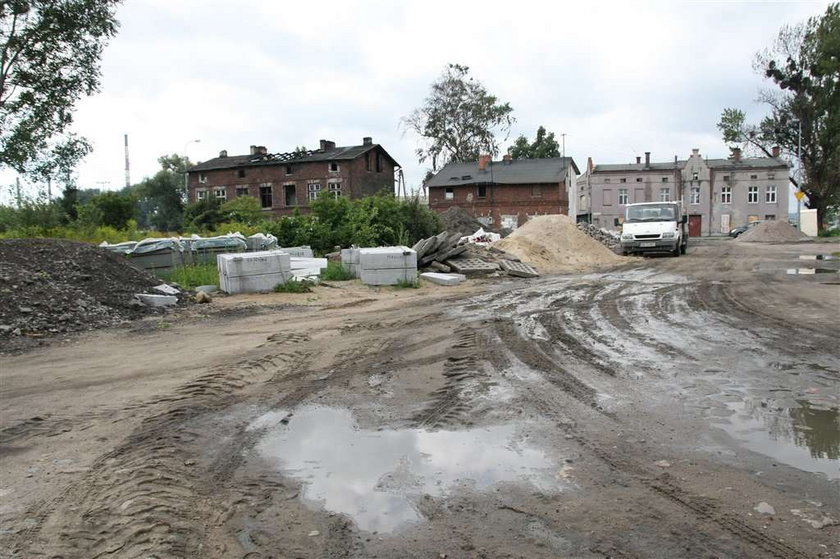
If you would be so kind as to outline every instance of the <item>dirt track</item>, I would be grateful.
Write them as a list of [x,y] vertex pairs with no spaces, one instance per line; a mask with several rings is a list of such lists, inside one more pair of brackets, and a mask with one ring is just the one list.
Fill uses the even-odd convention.
[[0,555],[14,557],[465,557],[840,557],[840,496],[840,355],[837,350],[840,275],[787,275],[785,269],[812,266],[837,269],[837,261],[799,261],[799,255],[838,251],[837,244],[750,245],[710,240],[691,247],[686,257],[637,259],[608,273],[416,290],[370,290],[360,286],[320,287],[316,294],[229,298],[125,329],[88,334],[69,343],[3,359],[0,375]]

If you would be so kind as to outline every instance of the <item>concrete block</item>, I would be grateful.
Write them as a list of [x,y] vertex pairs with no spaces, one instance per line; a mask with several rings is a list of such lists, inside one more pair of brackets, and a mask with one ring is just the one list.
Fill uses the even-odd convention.
[[180,290],[174,287],[167,284],[162,284],[157,286],[153,287],[153,289],[165,295],[176,295],[180,293]]
[[395,247],[388,247],[366,248],[360,249],[359,258],[359,262],[362,270],[406,269],[417,269],[417,253],[408,247],[400,246]]
[[341,260],[343,264],[359,264],[359,254],[360,249],[356,248],[352,248],[350,249],[342,249],[340,252],[341,256]]
[[500,260],[499,263],[500,267],[509,275],[517,277],[529,278],[532,277],[538,277],[539,275],[536,269],[529,265],[521,262],[517,262],[506,260]]
[[302,269],[314,269],[318,270],[318,275],[320,275],[320,270],[327,267],[328,261],[326,258],[296,257],[291,257],[290,262],[290,266],[291,270]]
[[420,278],[429,281],[438,285],[456,285],[461,283],[466,280],[466,276],[462,274],[451,274],[443,273],[428,272],[420,274]]
[[310,258],[314,256],[312,249],[308,246],[301,246],[297,247],[290,247],[278,248],[274,250],[286,253],[293,257]]
[[287,282],[292,276],[291,272],[283,272],[268,274],[230,277],[231,276],[220,276],[221,283],[220,287],[222,291],[231,294],[265,292],[272,291],[276,285]]
[[231,277],[284,273],[288,272],[291,268],[291,256],[287,253],[276,251],[260,251],[262,252],[223,254],[217,255],[217,264],[220,276]]
[[479,259],[469,258],[458,259],[449,260],[445,263],[448,265],[456,272],[464,274],[468,276],[473,275],[486,275],[494,272],[499,269],[498,265],[494,263],[490,263]]
[[395,285],[401,282],[413,282],[417,281],[417,271],[413,268],[393,268],[391,269],[384,269],[372,270],[360,269],[360,277],[363,284],[370,285]]
[[159,307],[172,306],[177,304],[177,297],[170,295],[142,294],[136,294],[135,297],[142,303],[151,307]]

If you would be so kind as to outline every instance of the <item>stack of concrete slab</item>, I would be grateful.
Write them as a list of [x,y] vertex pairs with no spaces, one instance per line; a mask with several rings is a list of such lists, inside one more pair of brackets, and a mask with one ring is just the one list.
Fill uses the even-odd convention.
[[418,264],[421,268],[429,266],[434,262],[442,264],[447,260],[461,254],[467,250],[467,246],[459,244],[461,238],[461,234],[457,232],[450,233],[445,231],[436,236],[420,240],[411,248],[417,252]]
[[349,249],[342,249],[340,252],[341,260],[343,268],[349,272],[355,278],[360,278],[360,267],[359,262],[361,249],[357,248],[351,248]]
[[274,249],[288,254],[292,257],[301,258],[313,258],[314,256],[313,251],[310,246],[303,245],[305,246],[292,247],[278,248]]
[[290,255],[280,251],[262,251],[260,252],[224,254],[217,254],[217,264],[220,280],[219,288],[229,294],[271,291],[278,284],[287,282],[292,276]]
[[476,258],[460,258],[447,261],[447,265],[454,271],[467,276],[475,276],[492,274],[499,270],[499,265],[494,262],[489,262]]
[[320,278],[321,270],[327,267],[327,258],[314,258],[296,257],[292,256],[290,259],[291,272],[294,277],[300,279],[311,279]]
[[415,251],[405,246],[397,246],[395,247],[383,247],[358,249],[359,253],[359,261],[358,266],[359,276],[364,284],[371,285],[393,285],[403,282],[417,282],[417,255]]

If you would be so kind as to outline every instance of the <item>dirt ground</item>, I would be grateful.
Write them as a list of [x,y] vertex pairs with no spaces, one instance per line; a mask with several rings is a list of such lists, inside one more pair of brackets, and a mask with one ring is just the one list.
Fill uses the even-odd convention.
[[372,289],[351,282],[319,287],[314,293],[227,297],[121,328],[87,333],[25,354],[0,357],[0,557],[354,557],[840,557],[840,325],[839,261],[809,259],[840,250],[836,243],[756,244],[704,239],[679,258],[633,258],[607,272],[501,282],[475,280],[454,288]]

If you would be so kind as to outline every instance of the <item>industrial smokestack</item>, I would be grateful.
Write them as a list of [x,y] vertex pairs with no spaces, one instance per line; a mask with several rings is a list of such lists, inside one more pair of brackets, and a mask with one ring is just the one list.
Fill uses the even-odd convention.
[[125,166],[125,184],[126,188],[130,187],[131,183],[130,182],[130,172],[129,157],[128,136],[126,133],[124,136]]

